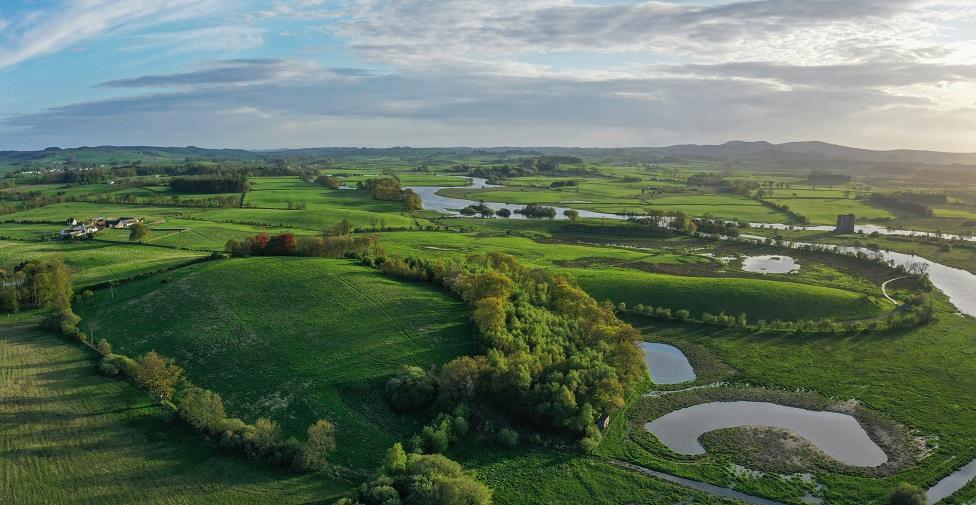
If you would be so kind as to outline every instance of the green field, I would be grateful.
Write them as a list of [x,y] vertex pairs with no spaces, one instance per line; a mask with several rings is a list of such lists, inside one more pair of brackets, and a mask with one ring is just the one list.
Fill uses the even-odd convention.
[[108,338],[119,352],[134,356],[153,349],[180,362],[193,382],[221,393],[231,414],[252,423],[260,415],[279,421],[288,435],[303,435],[305,428],[319,418],[328,418],[336,425],[341,440],[335,459],[340,464],[371,468],[394,441],[407,438],[420,426],[419,421],[397,417],[387,407],[380,394],[383,381],[404,365],[431,366],[474,351],[473,333],[468,329],[464,304],[429,286],[397,282],[347,260],[286,258],[229,259],[188,268],[165,276],[165,285],[158,277],[132,283],[115,289],[78,302],[77,312],[83,317],[82,327],[97,339]]
[[633,307],[638,304],[689,310],[696,319],[706,312],[716,315],[722,312],[733,315],[746,313],[750,321],[779,319],[785,320],[832,318],[839,320],[868,318],[880,315],[883,307],[876,297],[833,288],[779,281],[773,282],[755,279],[682,277],[620,269],[570,269],[569,273],[573,274],[585,290],[599,300],[607,299]]
[[140,273],[161,270],[180,265],[201,257],[202,253],[169,248],[152,247],[135,244],[116,244],[99,241],[59,242],[31,242],[0,240],[0,266],[13,267],[23,261],[61,255],[72,270],[74,284],[79,287],[129,277]]
[[199,504],[253,503],[303,504],[327,499],[346,492],[351,484],[333,482],[314,475],[297,476],[239,456],[222,453],[164,410],[148,395],[125,382],[98,376],[95,353],[31,327],[0,325],[0,454],[0,503],[11,504],[55,503],[64,504],[119,504],[123,503],[166,504],[188,503]]

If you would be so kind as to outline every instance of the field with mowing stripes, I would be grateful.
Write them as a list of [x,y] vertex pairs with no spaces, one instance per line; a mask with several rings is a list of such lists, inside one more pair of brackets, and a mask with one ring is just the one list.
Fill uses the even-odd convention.
[[180,421],[172,418],[153,398],[126,382],[98,376],[96,353],[27,325],[0,327],[0,504],[83,504],[88,505],[138,503],[147,505],[253,503],[299,504],[325,500],[345,492],[351,484],[326,480],[314,475],[295,475],[243,457],[220,452]]

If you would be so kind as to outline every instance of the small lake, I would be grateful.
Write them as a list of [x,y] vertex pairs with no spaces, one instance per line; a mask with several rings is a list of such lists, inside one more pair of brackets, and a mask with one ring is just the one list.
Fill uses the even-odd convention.
[[787,256],[771,255],[765,255],[761,256],[750,256],[745,258],[742,263],[742,271],[765,274],[769,273],[774,274],[793,273],[798,271],[800,267],[798,263],[792,258]]
[[691,455],[700,455],[706,452],[698,440],[701,435],[715,430],[749,426],[778,428],[788,430],[812,443],[831,458],[853,466],[864,467],[874,467],[885,463],[888,457],[871,439],[854,417],[837,412],[814,411],[764,402],[734,401],[730,402],[714,402],[696,405],[672,412],[646,424],[645,428],[657,437],[663,444],[676,453]]
[[641,342],[639,345],[644,356],[644,360],[650,375],[656,385],[678,384],[695,380],[696,375],[689,361],[680,349],[670,345],[659,343]]

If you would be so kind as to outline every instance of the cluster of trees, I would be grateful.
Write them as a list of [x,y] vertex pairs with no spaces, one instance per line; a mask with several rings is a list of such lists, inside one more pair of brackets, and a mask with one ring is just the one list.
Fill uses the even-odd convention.
[[370,178],[357,183],[357,189],[361,189],[370,191],[373,198],[377,200],[394,201],[399,201],[403,202],[406,210],[422,210],[422,200],[418,194],[408,189],[402,189],[399,179],[395,177],[380,177],[378,178]]
[[690,235],[694,235],[698,230],[698,225],[692,217],[681,211],[674,211],[666,212],[656,209],[650,209],[646,215],[638,216],[632,216],[628,221],[647,227],[662,231],[673,232]]
[[316,178],[316,182],[321,185],[329,189],[340,189],[342,184],[341,180],[337,177],[330,175],[322,175]]
[[100,183],[132,177],[159,176],[205,176],[222,178],[229,177],[305,175],[308,171],[304,168],[291,166],[283,160],[252,161],[208,160],[205,164],[191,158],[187,158],[181,162],[144,164],[140,161],[126,162],[111,162],[112,167],[87,167],[71,166],[56,170],[50,170],[29,180],[28,184],[81,184]]
[[169,185],[173,191],[184,193],[244,193],[249,191],[250,187],[245,177],[232,175],[218,176],[195,176],[177,177],[170,180]]
[[266,418],[258,418],[253,425],[236,418],[228,418],[221,396],[213,391],[194,386],[185,380],[185,371],[171,359],[151,351],[135,359],[123,355],[111,353],[111,347],[104,339],[99,346],[99,351],[105,354],[99,366],[100,373],[109,376],[126,378],[157,396],[161,402],[173,404],[184,421],[206,435],[218,440],[221,447],[241,452],[248,456],[265,458],[273,464],[289,467],[297,471],[315,471],[324,468],[327,464],[329,455],[336,447],[334,426],[327,420],[319,420],[307,429],[307,440],[303,443],[293,437],[285,438],[277,422]]
[[70,311],[73,294],[70,270],[59,257],[54,257],[36,261],[26,261],[16,266],[12,271],[0,267],[0,311],[18,311],[23,309],[50,308],[57,311],[66,310]]
[[397,443],[387,451],[382,469],[370,480],[362,484],[354,498],[342,498],[334,505],[489,505],[492,500],[491,490],[475,478],[471,473],[467,472],[457,463],[440,454],[430,454],[406,453],[401,444]]
[[810,172],[807,178],[808,182],[815,184],[819,184],[830,185],[847,183],[852,181],[852,176],[845,174],[840,174],[827,171],[815,170]]
[[526,268],[509,255],[490,253],[461,260],[378,258],[374,262],[385,274],[442,285],[465,300],[473,309],[473,319],[487,351],[485,355],[460,357],[443,366],[436,374],[414,370],[408,375],[396,378],[387,391],[392,403],[401,408],[417,408],[432,400],[444,411],[462,402],[489,399],[525,423],[574,435],[585,450],[594,449],[602,436],[595,423],[601,415],[614,412],[622,406],[625,396],[644,375],[642,359],[635,343],[639,336],[637,330],[617,319],[613,305],[598,303],[569,279],[540,270]]
[[730,237],[738,237],[740,233],[740,224],[731,221],[717,220],[702,218],[693,220],[697,228],[697,232],[712,235],[718,235]]
[[515,212],[523,215],[529,218],[545,218],[552,219],[556,216],[556,212],[555,208],[546,206],[536,203],[530,203],[524,207],[515,211]]
[[[486,205],[484,201],[481,201],[477,204],[470,205],[459,210],[459,213],[465,216],[470,216],[479,215],[482,217],[486,218],[494,216],[496,213],[492,208]],[[502,217],[508,217],[507,215]]]
[[576,187],[579,185],[579,181],[575,179],[568,180],[561,180],[552,182],[550,185],[551,188],[570,187]]
[[761,186],[759,182],[751,179],[733,179],[728,177],[727,174],[709,173],[697,173],[690,176],[686,179],[687,186],[707,186],[716,188],[720,192],[732,193],[740,195],[750,195],[755,190]]
[[890,194],[878,193],[872,193],[869,198],[871,202],[883,206],[907,211],[922,217],[930,217],[934,216],[934,210],[928,205],[947,203],[947,197],[945,194],[933,193],[921,193],[899,192]]
[[264,233],[238,241],[234,239],[228,240],[225,246],[225,252],[236,257],[259,256],[295,256],[318,257],[359,257],[377,255],[382,252],[379,246],[378,238],[373,235],[351,235],[347,232],[339,235],[320,237],[300,237],[296,238],[293,234],[285,233],[273,236]]
[[[487,166],[483,165],[471,166],[465,164],[452,167],[453,171],[466,173],[472,176],[495,181],[517,177],[523,177],[541,174],[553,175],[556,171],[562,174],[576,174],[583,175],[589,172],[583,165],[583,160],[579,158],[570,156],[537,156],[539,157],[523,158],[516,163],[506,163]],[[573,167],[567,168],[561,165],[573,165]]]
[[233,195],[218,195],[196,198],[183,198],[178,195],[167,195],[138,196],[127,194],[99,194],[94,195],[74,196],[67,197],[67,201],[81,201],[98,203],[119,204],[163,206],[206,208],[232,208],[243,207],[243,196]]

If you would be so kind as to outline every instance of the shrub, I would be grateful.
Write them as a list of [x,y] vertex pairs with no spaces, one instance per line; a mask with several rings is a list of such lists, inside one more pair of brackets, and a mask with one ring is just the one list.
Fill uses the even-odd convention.
[[111,344],[105,338],[101,338],[97,345],[97,351],[104,356],[111,354],[112,350]]
[[497,432],[496,437],[497,442],[504,447],[513,447],[517,445],[519,441],[519,436],[517,432],[511,429],[507,428],[503,428]]
[[901,483],[888,495],[888,505],[924,505],[928,502],[925,492],[916,486],[906,483]]
[[179,402],[179,415],[192,426],[202,431],[212,434],[220,433],[226,414],[222,399],[216,392],[194,387],[186,391]]
[[333,424],[326,420],[319,420],[308,428],[307,433],[308,438],[305,444],[300,451],[300,469],[307,471],[320,470],[326,466],[328,455],[335,450],[336,446],[335,433],[335,428]]
[[99,372],[104,375],[109,376],[118,376],[120,375],[129,376],[133,375],[138,365],[131,359],[125,356],[111,353],[103,357],[99,365]]
[[153,350],[141,356],[137,361],[138,365],[135,370],[134,379],[141,385],[158,396],[162,400],[167,400],[171,398],[177,384],[182,378],[185,372],[173,360],[160,355]]
[[437,394],[437,378],[416,366],[404,366],[399,373],[387,382],[385,388],[386,398],[393,407],[402,411],[411,411],[426,407],[433,401]]

